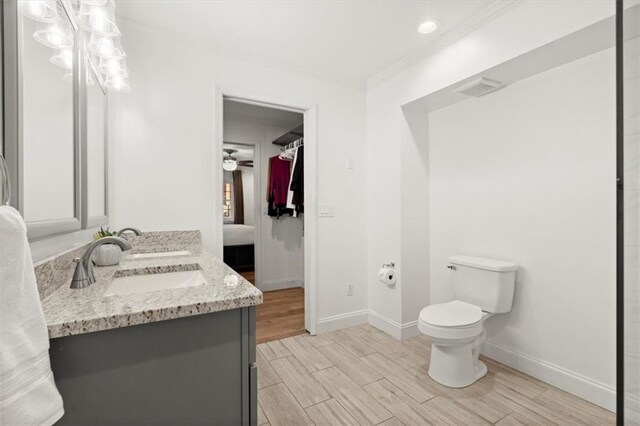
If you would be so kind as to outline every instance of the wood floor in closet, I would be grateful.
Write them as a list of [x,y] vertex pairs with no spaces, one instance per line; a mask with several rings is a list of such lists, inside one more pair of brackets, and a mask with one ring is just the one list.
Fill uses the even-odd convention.
[[306,333],[304,321],[304,288],[292,288],[288,289],[264,292],[263,297],[263,304],[257,306],[257,320],[256,339],[258,344]]

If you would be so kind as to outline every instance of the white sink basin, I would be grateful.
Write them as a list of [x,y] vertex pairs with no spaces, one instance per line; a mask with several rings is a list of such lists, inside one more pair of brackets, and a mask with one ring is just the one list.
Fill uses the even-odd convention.
[[105,292],[105,296],[124,295],[149,292],[161,290],[173,289],[200,286],[206,284],[206,279],[200,270],[185,271],[125,276],[116,277],[109,286]]
[[183,250],[181,251],[160,252],[148,253],[142,253],[132,254],[125,257],[125,259],[136,260],[142,259],[159,258],[167,257],[184,256],[190,256],[192,255],[191,251]]

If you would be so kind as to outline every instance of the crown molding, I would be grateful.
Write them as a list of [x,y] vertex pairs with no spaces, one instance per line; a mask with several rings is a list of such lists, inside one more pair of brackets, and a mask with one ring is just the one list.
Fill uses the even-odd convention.
[[398,61],[367,80],[366,85],[368,91],[391,79],[412,66],[417,64],[423,61],[437,52],[451,45],[501,16],[514,9],[524,2],[524,0],[496,0],[491,4],[453,28],[447,31],[424,48]]

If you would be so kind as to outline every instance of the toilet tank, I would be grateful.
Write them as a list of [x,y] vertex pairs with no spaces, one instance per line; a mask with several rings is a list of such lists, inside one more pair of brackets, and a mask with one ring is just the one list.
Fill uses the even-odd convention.
[[515,276],[518,266],[513,263],[498,260],[466,256],[453,256],[449,257],[454,297],[458,300],[479,306],[483,311],[491,313],[505,313],[510,311],[512,306],[515,283]]

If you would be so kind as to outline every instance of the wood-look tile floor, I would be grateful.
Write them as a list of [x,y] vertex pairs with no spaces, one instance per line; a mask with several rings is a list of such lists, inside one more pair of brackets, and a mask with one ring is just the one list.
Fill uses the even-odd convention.
[[258,344],[306,333],[304,318],[304,288],[291,288],[281,290],[269,291],[263,293],[263,303],[257,306],[256,315],[257,319],[256,332],[256,339]]
[[301,335],[259,344],[257,353],[258,375],[258,425],[322,425],[489,425],[615,425],[615,414],[496,362],[483,358],[490,371],[485,377],[467,388],[455,389],[445,387],[430,379],[427,373],[430,345],[426,337],[420,336],[401,342],[368,325],[364,325],[315,336]]

